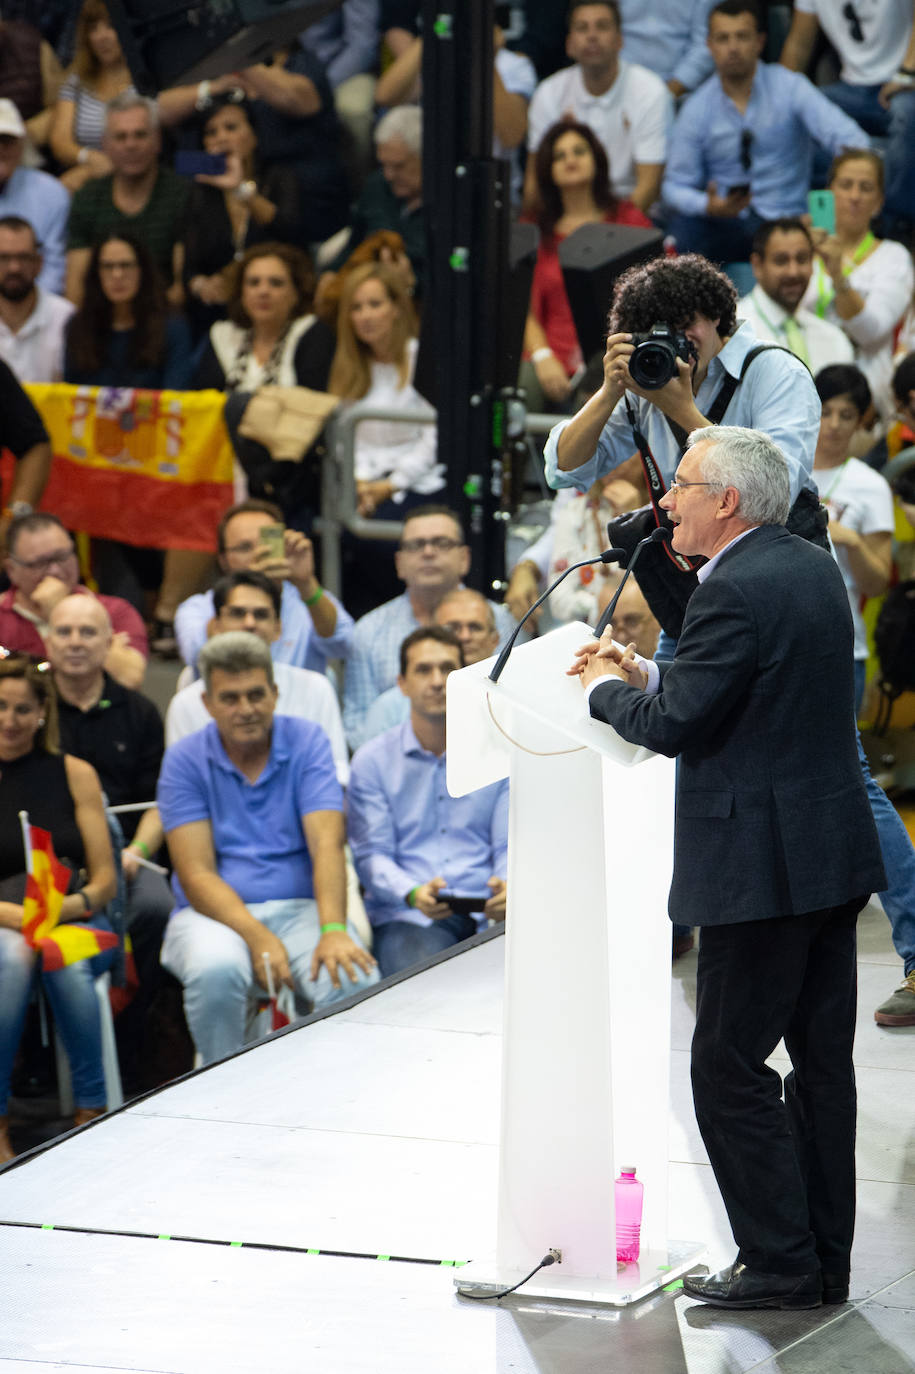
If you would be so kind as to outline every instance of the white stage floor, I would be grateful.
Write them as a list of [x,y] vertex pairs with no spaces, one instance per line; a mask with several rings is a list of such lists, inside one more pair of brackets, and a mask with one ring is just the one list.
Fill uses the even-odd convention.
[[[850,1306],[803,1313],[724,1314],[666,1292],[624,1311],[535,1303],[520,1293],[500,1304],[469,1302],[453,1293],[454,1265],[494,1250],[503,941],[492,938],[328,1017],[314,1021],[162,1090],[0,1173],[0,1370],[303,1371],[319,1360],[322,1374],[459,1374],[585,1374],[611,1368],[648,1374],[735,1374],[739,1371],[898,1374],[915,1370],[915,1116],[912,1112],[915,1032],[880,1030],[871,1015],[899,975],[884,916],[875,906],[862,916],[859,964],[859,1218]],[[693,1119],[688,1086],[688,1050],[695,986],[695,954],[673,969],[670,1235],[706,1239],[711,1269],[730,1262],[734,1248]]]

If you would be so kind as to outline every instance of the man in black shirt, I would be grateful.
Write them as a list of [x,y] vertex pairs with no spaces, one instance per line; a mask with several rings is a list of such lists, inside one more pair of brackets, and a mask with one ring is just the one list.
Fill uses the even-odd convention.
[[[164,747],[164,726],[155,704],[140,693],[121,686],[102,668],[113,636],[106,608],[92,595],[81,594],[64,597],[50,613],[45,643],[57,690],[61,744],[64,751],[86,760],[96,768],[109,805],[153,801]],[[122,813],[119,817],[127,842],[120,859],[127,884],[126,923],[131,939],[140,985],[136,998],[118,1020],[118,1038],[125,1077],[135,1072],[145,1015],[159,980],[159,952],[166,922],[173,904],[166,878],[142,864],[153,858],[163,843],[163,832],[154,802],[146,811]]]

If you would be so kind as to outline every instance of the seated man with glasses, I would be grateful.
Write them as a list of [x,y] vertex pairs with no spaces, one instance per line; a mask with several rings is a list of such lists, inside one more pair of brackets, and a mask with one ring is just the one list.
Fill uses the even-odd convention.
[[[457,515],[445,506],[431,504],[415,507],[404,516],[400,545],[394,556],[397,575],[405,584],[405,591],[357,620],[345,673],[343,718],[348,742],[353,750],[365,741],[365,717],[374,700],[397,683],[401,642],[415,629],[432,624],[437,608],[447,595],[459,587],[469,571],[470,555]],[[490,602],[501,640],[513,631],[515,622],[506,606]]]
[[717,71],[683,104],[674,123],[661,197],[673,213],[668,226],[680,253],[697,252],[718,263],[749,260],[754,234],[760,223],[806,212],[813,149],[816,144],[834,155],[844,147],[868,147],[868,137],[861,128],[801,74],[758,60],[766,39],[756,0],[721,0],[709,12],[707,42]]
[[[72,538],[58,518],[44,512],[21,515],[9,527],[4,567],[12,585],[0,598],[0,645],[39,657],[45,656],[44,638],[52,610],[65,597],[75,592],[92,595],[91,590],[80,583],[78,560]],[[106,672],[122,686],[138,690],[142,685],[148,656],[147,632],[138,613],[124,598],[103,595],[98,598],[108,612],[113,631],[112,642],[103,665]]]
[[[233,505],[223,516],[217,530],[218,563],[223,574],[250,570],[266,575],[280,590],[280,635],[271,644],[272,661],[325,673],[329,661],[348,656],[354,621],[334,595],[322,588],[316,577],[312,542],[303,533],[285,528],[281,508],[269,501],[253,498]],[[215,613],[213,590],[188,597],[177,609],[174,621],[180,656],[196,672],[197,655],[207,640],[208,627]]]

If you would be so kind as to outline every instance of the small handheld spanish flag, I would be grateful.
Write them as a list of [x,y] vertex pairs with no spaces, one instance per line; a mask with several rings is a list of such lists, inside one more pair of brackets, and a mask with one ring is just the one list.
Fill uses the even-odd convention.
[[117,944],[117,936],[111,932],[71,923],[59,924],[60,913],[70,880],[70,871],[56,858],[50,833],[29,823],[28,813],[19,812],[26,855],[27,876],[22,931],[28,944],[41,953],[44,972],[51,972],[95,955]]

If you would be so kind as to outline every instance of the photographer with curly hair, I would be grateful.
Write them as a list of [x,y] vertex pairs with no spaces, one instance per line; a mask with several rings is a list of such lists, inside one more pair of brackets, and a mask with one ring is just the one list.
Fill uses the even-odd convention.
[[[616,285],[610,315],[602,386],[572,419],[560,421],[551,432],[544,451],[549,485],[587,490],[596,479],[630,458],[635,448],[629,409],[646,439],[665,483],[670,484],[688,432],[715,422],[765,430],[783,451],[789,464],[792,502],[804,487],[816,492],[810,477],[818,434],[820,405],[808,368],[784,349],[770,348],[746,361],[759,342],[750,325],[736,319],[736,290],[728,278],[704,258],[691,253],[675,258],[659,258],[625,272]],[[659,325],[667,326],[673,336],[681,335],[675,375],[662,386],[639,386],[630,374],[630,361],[636,349],[632,337],[644,335]],[[710,412],[729,395],[722,413],[710,419]]]

